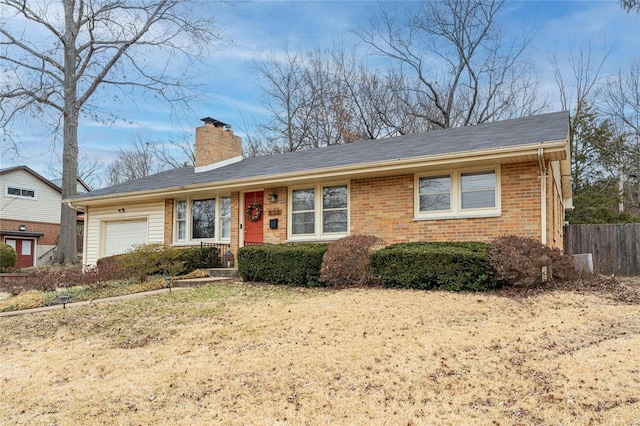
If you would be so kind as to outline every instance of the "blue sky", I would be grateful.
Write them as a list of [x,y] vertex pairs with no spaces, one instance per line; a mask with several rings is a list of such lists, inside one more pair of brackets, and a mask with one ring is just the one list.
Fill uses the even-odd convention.
[[[355,38],[348,30],[357,25],[364,25],[378,7],[378,2],[345,1],[231,1],[227,3],[205,2],[201,12],[214,16],[230,43],[220,43],[213,49],[199,71],[211,95],[192,106],[194,111],[192,119],[181,123],[172,123],[169,106],[161,104],[140,104],[134,105],[113,103],[100,105],[105,110],[117,111],[122,119],[109,126],[84,120],[80,125],[79,134],[80,149],[107,162],[112,161],[120,147],[126,147],[136,135],[155,142],[185,137],[192,141],[195,127],[201,125],[200,118],[210,116],[232,125],[236,133],[242,136],[248,124],[265,118],[266,111],[261,104],[259,90],[252,65],[254,60],[271,51],[281,51],[286,45],[291,50],[321,48],[330,48],[335,41],[342,40],[349,46]],[[628,66],[634,57],[640,56],[640,14],[621,11],[617,0],[604,1],[507,1],[500,18],[503,28],[514,35],[520,34],[523,25],[534,25],[539,30],[529,53],[543,79],[542,89],[549,95],[552,110],[558,109],[557,91],[551,70],[550,55],[556,52],[559,58],[563,58],[571,48],[575,49],[590,42],[597,57],[607,47],[614,49],[604,73]],[[46,175],[47,165],[59,161],[51,143],[50,131],[35,124],[22,131],[20,157],[16,158],[3,154],[1,168],[24,163]]]

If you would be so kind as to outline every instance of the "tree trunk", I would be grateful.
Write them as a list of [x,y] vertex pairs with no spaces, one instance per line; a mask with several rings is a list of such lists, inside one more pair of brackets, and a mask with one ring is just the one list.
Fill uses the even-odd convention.
[[[73,0],[65,0],[63,4],[65,9],[64,90],[63,133],[63,162],[62,185],[62,199],[67,199],[77,193],[77,180],[78,136],[79,110],[77,97],[76,64],[76,49],[75,45],[77,33],[73,16],[74,8]],[[77,212],[65,204],[62,204],[59,240],[56,258],[57,263],[66,264],[76,263],[78,259],[77,246]]]

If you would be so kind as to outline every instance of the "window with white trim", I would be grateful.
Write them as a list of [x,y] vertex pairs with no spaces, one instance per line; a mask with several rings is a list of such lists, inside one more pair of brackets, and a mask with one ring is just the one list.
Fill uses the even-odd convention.
[[417,219],[497,216],[501,214],[499,185],[500,181],[499,168],[494,169],[472,170],[457,170],[447,173],[441,173],[430,175],[416,175],[416,198],[415,215]]
[[36,199],[36,189],[23,188],[15,186],[11,186],[7,185],[5,188],[5,195],[12,197],[19,197],[32,199]]
[[291,220],[290,234],[292,238],[312,237],[317,238],[347,235],[349,227],[348,222],[348,184],[340,185],[320,185],[312,187],[291,190],[290,202]]
[[174,242],[185,242],[205,240],[226,241],[230,239],[231,197],[220,197],[218,198],[201,198],[195,199],[177,200],[175,204],[174,225]]

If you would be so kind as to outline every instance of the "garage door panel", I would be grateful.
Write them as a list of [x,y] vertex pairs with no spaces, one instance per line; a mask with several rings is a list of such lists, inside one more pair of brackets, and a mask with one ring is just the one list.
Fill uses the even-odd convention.
[[104,250],[105,256],[109,256],[126,252],[135,245],[140,244],[146,244],[148,241],[148,230],[147,219],[137,220],[110,222],[106,222],[105,227],[105,246]]

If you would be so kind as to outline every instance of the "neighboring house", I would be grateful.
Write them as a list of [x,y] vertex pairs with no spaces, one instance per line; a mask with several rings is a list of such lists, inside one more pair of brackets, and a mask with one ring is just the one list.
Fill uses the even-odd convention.
[[196,167],[172,170],[67,199],[73,206],[86,212],[84,264],[95,264],[99,258],[127,250],[132,244],[157,242],[180,246],[198,245],[202,242],[226,243],[234,254],[239,247],[250,244],[334,240],[350,234],[372,234],[390,243],[409,241],[490,241],[499,236],[511,234],[536,238],[548,245],[562,248],[564,212],[572,207],[570,174],[569,113],[559,112],[519,119],[389,138],[262,157],[242,159],[241,141],[225,124],[210,118],[203,119],[205,125],[196,129]]
[[[46,179],[25,165],[0,169],[0,188],[2,192],[0,196],[0,240],[12,246],[16,251],[18,259],[18,267],[28,267],[45,264],[49,262],[57,245],[60,230],[61,188],[55,183]],[[79,180],[78,190],[85,193],[90,189]]]

